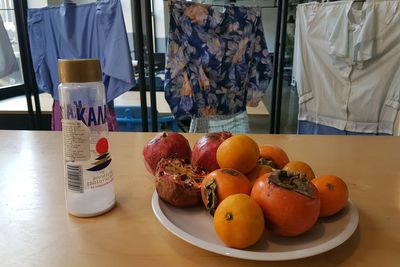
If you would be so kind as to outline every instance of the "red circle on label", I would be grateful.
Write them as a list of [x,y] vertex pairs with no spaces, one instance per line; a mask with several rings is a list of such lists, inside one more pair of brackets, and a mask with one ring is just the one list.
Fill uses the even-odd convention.
[[97,153],[101,155],[107,152],[108,152],[108,145],[109,147],[107,139],[103,137],[104,138],[101,138],[97,141],[96,148]]

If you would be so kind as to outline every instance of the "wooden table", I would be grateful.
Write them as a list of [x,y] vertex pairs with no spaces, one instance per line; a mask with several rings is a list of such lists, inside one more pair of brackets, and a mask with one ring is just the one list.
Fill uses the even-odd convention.
[[[161,225],[153,214],[151,207],[151,197],[154,191],[154,179],[146,171],[143,164],[141,152],[143,145],[153,137],[155,133],[110,133],[111,149],[116,180],[117,206],[107,214],[93,218],[77,218],[67,214],[64,202],[62,152],[62,137],[60,132],[0,131],[1,144],[0,165],[1,174],[0,185],[0,266],[86,266],[276,266],[399,266],[400,260],[400,172],[399,162],[400,139],[396,137],[263,135],[250,135],[259,143],[274,143],[286,150],[290,158],[308,162],[317,174],[335,174],[343,178],[348,184],[351,198],[358,209],[360,217],[359,227],[350,239],[338,247],[328,252],[308,258],[290,261],[268,263],[242,260],[223,256],[200,249],[174,236]],[[192,146],[200,135],[186,134]]]
[[[26,114],[28,110],[26,98],[24,95],[15,97],[0,101],[0,114]],[[128,91],[120,96],[114,100],[114,106],[140,106],[140,93],[137,91]],[[43,93],[39,95],[41,110],[43,114],[51,114],[53,101],[51,94]],[[156,94],[157,109],[159,113],[163,115],[167,114],[171,114],[170,108],[167,102],[164,97],[164,92],[157,91]],[[257,107],[247,107],[247,111],[250,116],[266,116],[270,114],[264,104],[261,101]],[[147,92],[147,106],[150,106],[150,94],[151,93]],[[33,107],[35,107],[34,100],[32,95],[32,101]]]

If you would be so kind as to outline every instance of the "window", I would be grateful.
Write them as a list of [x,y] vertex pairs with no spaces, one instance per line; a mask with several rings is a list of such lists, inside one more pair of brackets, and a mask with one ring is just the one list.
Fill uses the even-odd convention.
[[[21,63],[19,47],[18,38],[14,8],[13,1],[11,0],[0,0],[0,14],[1,18],[0,25],[0,63],[3,66],[0,70],[0,90],[23,84],[23,78],[21,68]],[[12,50],[11,54],[7,53]]]

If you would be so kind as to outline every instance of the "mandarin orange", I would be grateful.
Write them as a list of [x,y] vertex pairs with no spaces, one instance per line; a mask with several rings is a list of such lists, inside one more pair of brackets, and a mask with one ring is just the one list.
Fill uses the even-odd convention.
[[249,172],[256,166],[259,155],[259,148],[256,142],[252,139],[246,135],[234,135],[221,143],[217,150],[216,156],[218,164],[222,168],[231,168],[236,170],[244,174]]
[[246,194],[235,194],[230,196],[221,202],[216,211],[214,217],[214,228],[218,236],[227,246],[239,249],[249,247],[258,241],[263,233],[265,228],[263,212],[258,204]]

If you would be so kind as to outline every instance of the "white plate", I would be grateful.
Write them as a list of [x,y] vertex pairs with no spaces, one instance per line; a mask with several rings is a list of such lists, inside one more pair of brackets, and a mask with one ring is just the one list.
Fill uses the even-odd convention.
[[347,207],[337,214],[329,218],[319,219],[315,226],[311,230],[300,236],[288,238],[268,236],[266,231],[261,239],[254,245],[244,250],[226,247],[216,234],[213,227],[213,219],[203,207],[189,208],[188,209],[176,208],[166,203],[159,198],[155,191],[152,197],[152,208],[155,215],[164,227],[180,238],[196,246],[209,251],[231,257],[253,260],[275,261],[296,259],[307,257],[322,253],[337,247],[345,241],[353,234],[357,227],[359,219],[358,211],[349,199]]

